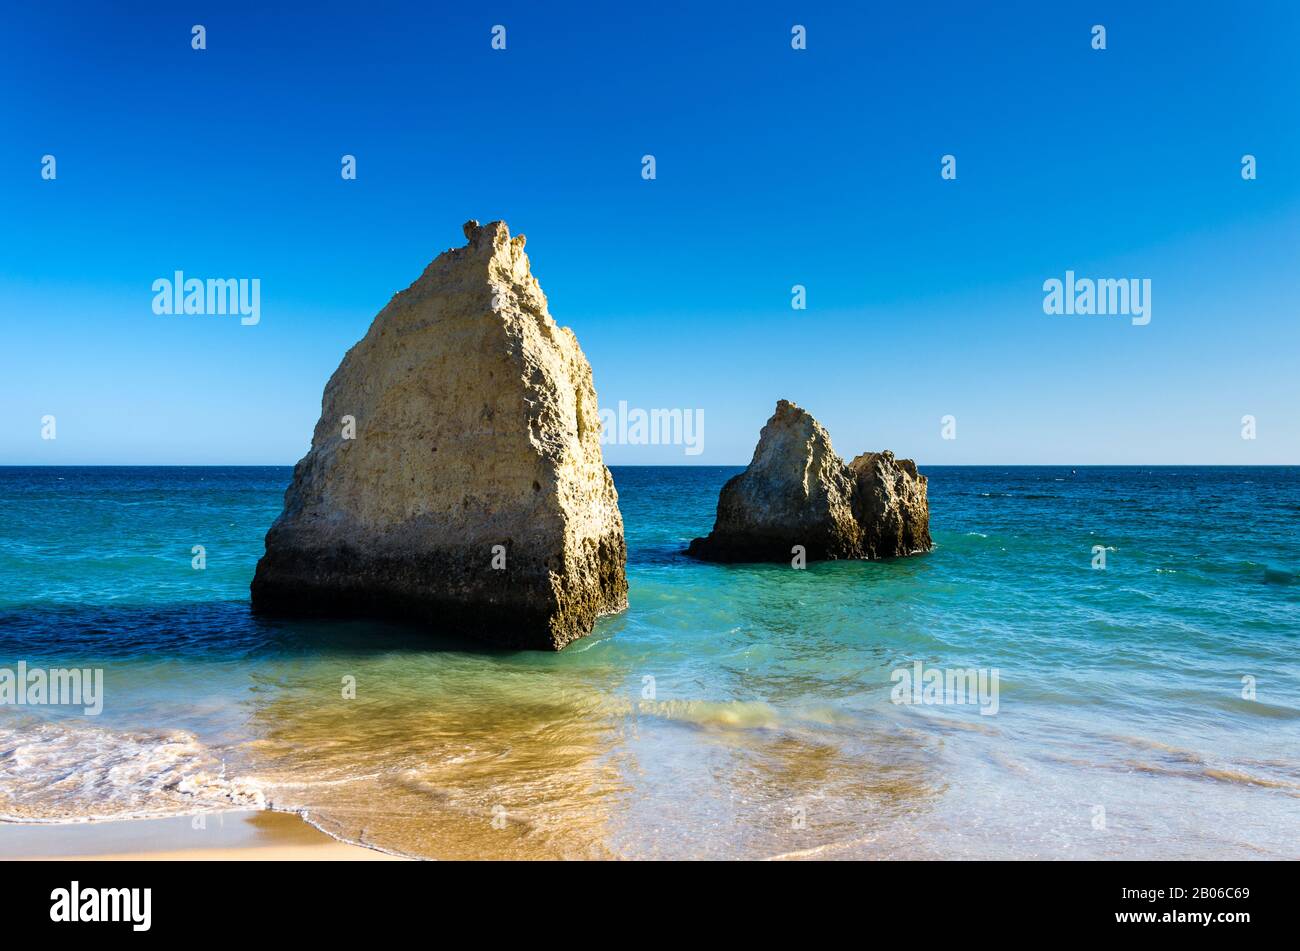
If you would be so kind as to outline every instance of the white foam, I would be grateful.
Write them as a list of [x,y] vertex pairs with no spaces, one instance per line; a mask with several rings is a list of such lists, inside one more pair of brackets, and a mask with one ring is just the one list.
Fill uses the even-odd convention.
[[46,721],[24,718],[17,723],[0,721],[0,821],[53,823],[160,817],[237,809],[266,809],[269,803],[257,782],[229,777],[218,755],[199,741],[195,734],[182,730],[113,731],[79,721]]

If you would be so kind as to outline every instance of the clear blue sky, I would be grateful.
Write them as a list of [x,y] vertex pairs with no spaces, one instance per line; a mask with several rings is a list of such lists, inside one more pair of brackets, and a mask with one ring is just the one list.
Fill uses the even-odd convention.
[[[733,4],[568,5],[347,3],[276,12],[267,3],[83,5],[48,3],[12,7],[0,40],[0,464],[294,463],[307,448],[326,379],[378,310],[440,251],[462,243],[461,222],[502,218],[522,233],[556,320],[574,329],[594,367],[601,404],[704,409],[705,453],[686,459],[680,447],[607,447],[608,463],[745,463],[778,396],[806,406],[826,424],[842,456],[885,446],[924,463],[1300,463],[1300,5],[1205,3]],[[1044,315],[1042,283],[1070,269],[1082,276],[1151,278],[1153,321]],[[154,315],[151,282],[180,269],[194,277],[260,277],[262,321]],[[342,154],[357,155],[358,180],[340,179]],[[1242,154],[1258,156],[1258,180],[1242,181]],[[792,24],[807,26],[808,50],[790,49]],[[957,181],[940,179],[941,155],[957,156]],[[207,50],[190,49],[192,24],[207,26]],[[807,286],[808,309],[791,310],[790,287]],[[642,154],[657,156],[657,180],[641,180]],[[492,25],[507,26],[507,50],[490,49]],[[1091,26],[1107,26],[1107,50],[1091,49]],[[57,416],[57,440],[40,439],[43,415]],[[57,180],[41,180],[42,155],[57,157]],[[1244,414],[1257,417],[1258,439],[1239,438]],[[957,440],[940,438],[943,415],[957,417]]]

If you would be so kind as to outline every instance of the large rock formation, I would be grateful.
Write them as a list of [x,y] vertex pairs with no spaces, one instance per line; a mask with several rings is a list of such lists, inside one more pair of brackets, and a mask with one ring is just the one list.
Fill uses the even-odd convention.
[[626,550],[616,491],[601,456],[599,419],[591,369],[571,330],[556,325],[524,252],[524,235],[511,238],[504,221],[481,226],[473,220],[463,227],[470,243],[437,256],[415,283],[394,297],[344,359],[326,386],[310,452],[297,464],[282,513],[271,527],[251,588],[255,609],[282,613],[377,614],[410,618],[502,646],[556,650],[591,631],[595,617],[626,607]]
[[715,525],[709,537],[693,539],[686,553],[702,559],[716,561],[791,561],[793,546],[802,545],[809,560],[886,558],[928,551],[932,546],[928,525],[927,482],[911,460],[897,460],[890,451],[862,454],[846,465],[834,452],[827,430],[806,411],[783,399],[763,429],[750,466],[725,484],[720,494]]

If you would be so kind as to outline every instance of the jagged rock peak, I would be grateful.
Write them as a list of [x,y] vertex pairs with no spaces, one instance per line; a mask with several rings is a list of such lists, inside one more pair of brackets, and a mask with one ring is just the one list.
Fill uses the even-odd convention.
[[833,450],[829,433],[811,414],[783,398],[762,430],[749,468],[725,484],[720,494],[715,527],[708,537],[693,539],[687,554],[713,561],[791,561],[793,547],[802,545],[807,559],[884,558],[928,551],[932,546],[929,533],[926,481],[911,460],[896,460],[891,451],[862,453],[847,466]]

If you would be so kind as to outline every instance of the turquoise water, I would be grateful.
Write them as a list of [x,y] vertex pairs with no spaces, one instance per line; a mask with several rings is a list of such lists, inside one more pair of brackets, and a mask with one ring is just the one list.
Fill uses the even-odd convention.
[[[58,821],[200,812],[252,806],[298,811],[338,837],[408,854],[439,857],[1300,857],[1300,468],[928,468],[935,552],[894,562],[724,567],[685,560],[680,549],[711,527],[718,490],[735,468],[614,468],[629,544],[630,608],[560,654],[490,652],[454,636],[377,622],[264,620],[249,614],[247,586],[292,470],[285,468],[0,469],[0,666],[103,668],[104,713],[92,718],[63,707],[0,706],[0,815],[11,821]],[[891,676],[921,661],[923,669],[997,671],[996,713],[990,703],[893,703]],[[192,568],[193,545],[206,547],[206,568]],[[1105,550],[1105,569],[1093,568],[1095,545]]]

